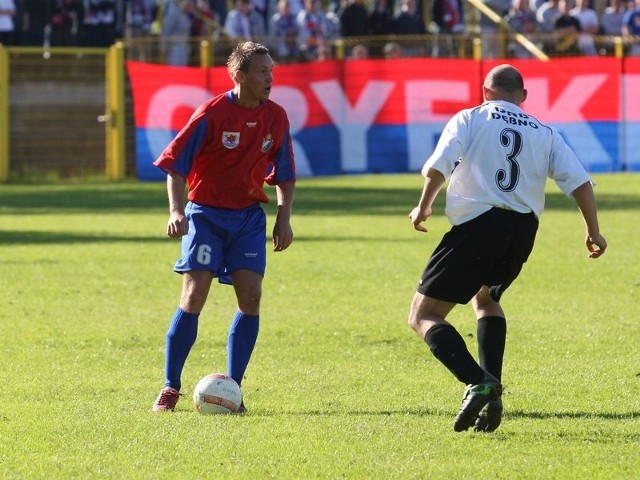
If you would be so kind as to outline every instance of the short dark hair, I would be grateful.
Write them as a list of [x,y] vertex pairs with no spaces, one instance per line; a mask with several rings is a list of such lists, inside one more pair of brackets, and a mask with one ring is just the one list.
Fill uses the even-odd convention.
[[228,58],[227,63],[228,72],[233,80],[236,72],[240,71],[244,72],[248,72],[251,59],[256,55],[269,55],[269,49],[262,44],[250,41],[238,43]]
[[492,90],[498,90],[510,94],[523,91],[524,89],[524,84],[523,77],[517,69],[511,65],[507,64],[503,64],[495,67],[485,76],[484,86]]

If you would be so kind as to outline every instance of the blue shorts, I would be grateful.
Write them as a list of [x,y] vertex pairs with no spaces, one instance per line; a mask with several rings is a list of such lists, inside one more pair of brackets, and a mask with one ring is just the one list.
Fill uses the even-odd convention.
[[175,264],[174,271],[181,273],[193,270],[211,270],[221,283],[232,284],[230,274],[242,268],[264,275],[266,267],[266,214],[259,204],[240,210],[227,209],[204,206],[188,202],[185,211],[189,224],[189,233],[182,237],[182,257]]

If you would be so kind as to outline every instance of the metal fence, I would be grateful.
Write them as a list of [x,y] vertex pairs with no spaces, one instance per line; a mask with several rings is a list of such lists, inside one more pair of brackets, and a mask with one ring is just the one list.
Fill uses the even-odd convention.
[[[0,55],[0,68],[6,71],[5,80],[0,82],[0,110],[4,110],[2,130],[8,138],[0,151],[0,179],[5,180],[73,178],[79,177],[104,176],[108,171],[108,161],[113,141],[108,133],[113,109],[109,107],[110,97],[108,93],[109,63],[109,49],[83,48],[56,48],[12,47],[4,49],[0,46],[0,50],[5,50],[4,55]],[[132,136],[128,143],[128,153],[125,158],[130,159],[132,169],[134,145]],[[129,131],[123,121],[122,132]],[[122,111],[124,116],[131,108]]]
[[[165,64],[165,47],[173,41],[186,40],[149,37],[126,40],[109,49],[69,48],[0,47],[0,181],[28,179],[103,176],[116,179],[135,175],[135,153],[132,99],[124,72],[125,59]],[[435,35],[353,38],[336,40],[329,44],[331,58],[348,59],[355,45],[365,45],[371,58],[384,58],[384,46],[392,42],[399,44],[407,56],[470,58],[483,59],[483,38],[479,35],[460,34],[456,35]],[[189,53],[187,65],[207,67],[224,64],[235,42],[229,39],[188,38],[187,43]],[[597,55],[623,57],[635,45],[640,43],[640,38],[594,36]],[[541,35],[525,39],[534,47],[524,51],[535,58],[538,51],[550,56],[575,55],[575,51],[561,51],[558,37]],[[496,53],[500,58],[512,58],[514,53],[513,45],[523,45],[515,35],[504,32],[496,36],[499,49]],[[274,50],[275,61],[315,61],[302,58],[279,58]]]
[[[343,60],[351,58],[355,46],[365,47],[368,59],[385,59],[385,46],[392,44],[399,46],[402,56],[415,57],[472,59],[501,58],[537,58],[543,60],[553,57],[581,56],[579,35],[536,34],[525,36],[504,29],[492,34],[473,33],[455,34],[397,35],[350,37],[328,41],[322,46],[320,58],[307,55],[302,49],[294,56],[284,57],[279,55],[277,43],[271,36],[254,39],[268,46],[275,61],[279,63],[306,62],[327,59]],[[177,42],[183,44],[186,53],[184,65],[193,66],[217,66],[224,65],[229,54],[238,40],[220,35],[214,38],[188,38],[134,37],[123,40],[128,59],[145,62],[164,64],[170,63],[167,53],[169,47]],[[591,39],[595,54],[599,56],[614,56],[620,58],[640,50],[640,37],[631,36],[621,37],[594,35]]]
[[45,52],[41,49],[11,48],[9,52],[9,133],[10,145],[9,154],[12,177],[18,177],[49,175],[53,172],[62,177],[84,176],[98,173],[103,174],[105,169],[105,139],[104,126],[98,122],[98,117],[105,113],[105,62],[106,50],[58,50]]

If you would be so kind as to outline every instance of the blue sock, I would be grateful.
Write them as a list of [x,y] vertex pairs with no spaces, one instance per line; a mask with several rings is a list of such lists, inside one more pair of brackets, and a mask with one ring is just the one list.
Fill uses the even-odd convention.
[[185,363],[191,348],[195,342],[197,335],[199,314],[189,313],[178,307],[173,317],[166,336],[165,369],[166,378],[165,385],[180,391],[181,383],[181,374]]
[[249,315],[237,311],[229,330],[228,339],[228,375],[231,377],[240,385],[247,367],[258,336],[259,326],[259,316]]

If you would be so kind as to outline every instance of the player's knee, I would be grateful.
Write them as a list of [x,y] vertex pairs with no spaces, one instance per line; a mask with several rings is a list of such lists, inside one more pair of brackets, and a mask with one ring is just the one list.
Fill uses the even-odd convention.
[[238,305],[241,311],[252,314],[257,314],[259,310],[262,293],[262,289],[260,285],[254,285],[238,295]]
[[500,305],[492,296],[490,291],[487,287],[483,287],[472,299],[472,306],[478,318],[485,316],[503,316],[504,314]]
[[425,297],[417,292],[413,299],[411,306],[410,311],[407,322],[409,327],[413,330],[417,332],[421,329],[420,320],[423,316],[424,302]]
[[261,298],[262,294],[262,290],[260,286],[256,286],[252,288],[251,287],[249,294],[249,302],[250,302],[257,307],[260,305]]
[[198,313],[202,311],[205,302],[205,298],[200,297],[196,296],[186,296],[181,298],[180,307],[184,310],[191,313]]
[[180,305],[183,310],[194,313],[199,313],[203,308],[207,298],[207,294],[196,289],[186,289],[182,294],[180,302]]
[[416,332],[418,332],[421,330],[421,326],[420,317],[417,309],[412,307],[412,308],[408,317],[407,323],[409,327],[410,328]]

